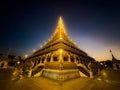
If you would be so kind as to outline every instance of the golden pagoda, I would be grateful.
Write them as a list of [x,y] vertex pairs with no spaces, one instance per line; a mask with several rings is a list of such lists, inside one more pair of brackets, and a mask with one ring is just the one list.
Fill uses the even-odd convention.
[[78,47],[67,34],[64,25],[63,21],[61,16],[60,15],[56,29],[54,33],[51,37],[40,49],[36,51],[30,56],[25,60],[33,62],[34,65],[33,66],[34,70],[38,68],[36,67],[39,66],[43,65],[44,67],[42,71],[42,76],[57,80],[66,80],[74,78],[80,77],[79,71],[81,71],[78,68],[79,65],[83,66],[83,69],[85,66],[85,69],[89,69],[88,66],[89,63],[94,61],[95,60],[91,57],[86,54],[88,53],[86,53],[79,48]]

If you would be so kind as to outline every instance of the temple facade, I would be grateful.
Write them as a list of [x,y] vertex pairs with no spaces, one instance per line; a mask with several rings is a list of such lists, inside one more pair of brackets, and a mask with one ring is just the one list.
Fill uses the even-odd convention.
[[[30,56],[27,59],[26,57],[26,61],[31,63],[32,64],[31,67],[33,70],[33,71],[38,68],[36,67],[43,66],[43,71],[42,75],[49,78],[56,79],[55,77],[56,77],[60,77],[55,75],[62,75],[66,81],[67,77],[72,78],[78,77],[80,76],[78,72],[79,71],[78,66],[80,66],[84,68],[89,70],[89,63],[96,61],[92,58],[93,57],[88,56],[88,54],[80,49],[72,40],[68,35],[64,26],[64,24],[61,16],[58,21],[58,23],[55,31],[48,41],[42,46],[41,45],[40,49],[35,52]],[[70,74],[66,74],[64,73],[68,73]],[[69,76],[69,75],[71,74],[71,76]],[[52,77],[53,75],[54,77]],[[53,74],[50,74],[51,73]]]

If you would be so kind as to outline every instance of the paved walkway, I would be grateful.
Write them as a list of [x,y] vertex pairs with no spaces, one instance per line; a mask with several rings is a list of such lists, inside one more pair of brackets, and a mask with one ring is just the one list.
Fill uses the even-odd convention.
[[[0,90],[120,90],[120,83],[119,79],[118,81],[113,81],[113,79],[109,78],[105,79],[105,77],[103,80],[99,79],[95,78],[97,79],[83,78],[79,78],[67,81],[62,82],[56,81],[41,77],[35,78],[27,78],[19,80],[13,81],[11,79],[11,72],[6,73],[6,70],[5,73],[0,73]],[[112,76],[117,76],[115,75],[117,74],[110,73],[113,74]],[[108,73],[110,74],[109,72],[105,72]],[[104,74],[106,75],[108,74]]]
[[40,78],[28,78],[12,82],[11,82],[8,84],[6,84],[6,88],[0,90],[120,90],[120,83],[118,82],[110,82],[112,81],[108,82],[99,80],[94,80],[87,78],[80,78],[76,79],[63,82],[60,82],[44,78],[42,77],[38,77]]

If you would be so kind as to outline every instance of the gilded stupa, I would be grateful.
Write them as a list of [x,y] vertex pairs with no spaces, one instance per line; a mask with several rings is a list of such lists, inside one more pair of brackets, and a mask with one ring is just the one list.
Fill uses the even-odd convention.
[[60,15],[57,26],[55,31],[51,37],[40,49],[35,52],[25,60],[30,61],[32,61],[34,63],[33,67],[40,66],[38,65],[43,65],[44,67],[42,71],[42,76],[57,80],[66,80],[74,78],[80,77],[78,66],[81,65],[82,65],[88,69],[88,65],[89,63],[94,61],[94,59],[92,57],[88,56],[88,54],[80,49],[72,40],[67,34],[63,21],[62,17]]

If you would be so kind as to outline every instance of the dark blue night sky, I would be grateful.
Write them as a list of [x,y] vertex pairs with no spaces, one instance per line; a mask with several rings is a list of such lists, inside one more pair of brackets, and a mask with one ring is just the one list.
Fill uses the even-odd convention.
[[65,26],[67,30],[68,35],[71,37],[74,42],[76,42],[79,47],[97,60],[102,60],[111,59],[111,54],[110,56],[109,50],[112,49],[113,53],[114,54],[116,58],[120,59],[120,3],[118,0],[110,1],[101,1],[103,0],[91,1],[84,0],[76,1],[63,1],[61,0],[57,1],[47,0],[49,1],[35,0],[31,1],[31,0],[26,1],[18,0],[13,1],[9,0],[10,1],[5,1],[0,3],[0,12],[1,10],[0,17],[0,53],[7,53],[9,48],[10,50],[10,54],[20,55],[22,56],[27,53],[27,54],[31,54],[33,49],[39,49],[39,46],[44,44],[50,37],[54,32],[56,28],[57,23],[59,16],[62,16],[64,21]]

